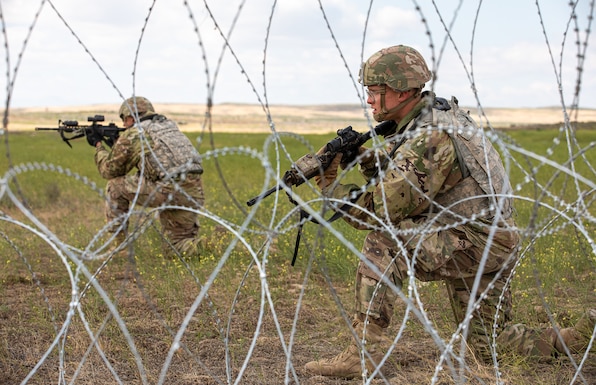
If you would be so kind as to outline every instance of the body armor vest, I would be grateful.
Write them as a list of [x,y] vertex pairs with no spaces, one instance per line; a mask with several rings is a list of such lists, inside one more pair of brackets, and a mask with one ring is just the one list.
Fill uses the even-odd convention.
[[484,133],[470,117],[467,113],[459,109],[457,99],[453,97],[449,102],[449,108],[432,109],[432,123],[429,114],[418,123],[421,128],[430,125],[447,131],[454,144],[463,179],[451,189],[442,194],[437,195],[434,200],[437,204],[448,209],[448,212],[470,218],[474,215],[492,220],[499,209],[503,219],[509,219],[512,214],[512,189],[505,169],[498,153]]
[[146,176],[151,180],[155,181],[159,180],[178,179],[188,174],[201,174],[203,170],[201,163],[201,158],[198,152],[189,139],[181,132],[176,124],[171,120],[162,115],[155,115],[152,119],[141,122],[141,125],[146,134],[150,137],[153,144],[152,148],[146,154]]

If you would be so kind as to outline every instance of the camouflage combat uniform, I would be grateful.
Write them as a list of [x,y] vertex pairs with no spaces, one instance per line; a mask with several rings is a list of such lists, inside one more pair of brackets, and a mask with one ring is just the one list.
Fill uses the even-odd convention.
[[[106,188],[107,197],[106,208],[106,216],[111,229],[115,232],[123,221],[133,199],[137,205],[145,207],[158,207],[162,205],[175,206],[182,206],[192,209],[199,209],[204,204],[204,195],[202,186],[200,158],[189,139],[181,133],[175,123],[161,115],[154,114],[142,118],[139,124],[144,133],[144,140],[142,140],[137,125],[126,129],[120,136],[110,152],[102,146],[97,147],[95,161],[101,176],[108,180]],[[199,228],[198,214],[190,210],[167,208],[159,211],[159,218],[165,235],[178,252],[185,254],[196,254],[201,251],[198,238]],[[171,135],[173,143],[166,146],[160,138],[164,135]],[[133,174],[128,174],[133,169],[138,171]]]
[[[549,357],[556,351],[565,351],[565,345],[573,352],[585,351],[596,324],[596,309],[590,309],[574,328],[560,329],[560,340],[553,328],[535,330],[520,324],[511,325],[511,295],[508,281],[518,257],[520,238],[512,216],[512,191],[502,161],[483,131],[478,128],[469,115],[460,109],[455,98],[450,101],[422,91],[432,75],[422,55],[412,47],[397,45],[376,51],[360,68],[359,81],[366,89],[368,103],[377,122],[392,121],[396,123],[395,133],[385,136],[387,149],[371,151],[361,148],[355,160],[336,156],[322,174],[313,177],[317,185],[343,215],[344,219],[355,228],[370,230],[365,240],[356,278],[356,312],[352,327],[355,336],[344,350],[333,358],[314,360],[305,364],[305,370],[318,375],[351,378],[373,376],[391,369],[384,359],[384,335],[393,315],[393,308],[405,280],[415,278],[424,281],[445,281],[456,322],[464,327],[459,330],[482,359],[492,362],[494,346],[501,353],[513,351],[526,356]],[[337,183],[337,167],[357,161],[367,184],[363,186]]]
[[[379,152],[386,162],[380,174],[374,158],[360,165],[360,171],[366,180],[379,175],[379,182],[360,195],[344,217],[347,222],[359,229],[389,225],[389,229],[373,230],[366,237],[362,251],[366,260],[359,263],[356,280],[356,311],[359,318],[370,317],[374,323],[384,328],[390,324],[397,295],[388,285],[388,281],[400,288],[410,272],[421,281],[443,280],[446,284],[455,318],[458,323],[464,320],[476,276],[481,273],[480,284],[473,300],[479,304],[473,315],[467,334],[468,340],[484,360],[491,360],[493,326],[498,334],[497,343],[500,352],[513,351],[528,356],[548,357],[555,352],[554,329],[534,330],[522,325],[511,325],[511,295],[507,280],[517,259],[519,237],[512,215],[511,189],[506,172],[498,154],[483,133],[466,113],[459,109],[455,97],[449,103],[445,100],[440,108],[428,108],[436,103],[430,93],[398,124],[397,131],[404,134],[387,137],[387,152]],[[361,189],[355,185],[338,185],[329,193],[335,198],[342,199]],[[395,145],[404,136],[404,142]]]

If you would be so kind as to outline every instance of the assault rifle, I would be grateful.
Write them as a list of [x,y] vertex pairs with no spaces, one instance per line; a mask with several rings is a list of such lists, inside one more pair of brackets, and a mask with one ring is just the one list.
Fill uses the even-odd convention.
[[48,131],[58,131],[63,141],[65,141],[68,146],[72,148],[70,141],[76,139],[86,136],[88,132],[95,131],[102,137],[104,142],[111,148],[120,134],[118,133],[126,129],[115,126],[115,123],[110,123],[107,125],[97,124],[104,121],[104,115],[95,115],[87,118],[87,121],[93,123],[90,125],[79,125],[78,121],[74,120],[58,120],[58,128],[52,128],[36,127],[35,130]]
[[[342,163],[349,163],[356,159],[359,154],[359,148],[375,135],[386,136],[396,129],[396,121],[389,120],[381,123],[365,133],[360,133],[353,130],[351,126],[341,129],[337,131],[337,136],[325,145],[325,151],[321,154],[307,154],[303,156],[295,162],[291,169],[286,171],[282,179],[282,183],[277,185],[258,196],[247,201],[247,206],[252,206],[263,199],[286,186],[298,186],[317,175],[319,175],[328,168],[335,157],[338,153],[342,153]],[[294,266],[298,253],[303,225],[305,220],[308,219],[316,223],[305,210],[300,209],[300,217],[292,261],[290,265]],[[330,222],[340,217],[342,215],[337,213],[328,221]],[[290,197],[290,201],[295,204]]]
[[291,169],[286,171],[282,179],[282,183],[275,186],[258,196],[247,201],[247,206],[252,206],[263,199],[286,186],[298,186],[317,175],[328,168],[332,161],[338,153],[343,153],[342,162],[348,163],[354,160],[358,155],[359,148],[375,135],[385,136],[397,127],[395,121],[389,120],[381,123],[365,133],[360,133],[353,130],[352,125],[337,131],[337,136],[326,144],[326,148],[324,154],[306,154],[295,162]]

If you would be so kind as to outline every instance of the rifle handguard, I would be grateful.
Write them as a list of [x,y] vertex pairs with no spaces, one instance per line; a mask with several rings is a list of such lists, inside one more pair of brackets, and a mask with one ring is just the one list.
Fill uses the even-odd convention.
[[309,179],[319,173],[319,170],[323,170],[323,166],[317,155],[308,153],[297,160],[294,164],[292,168],[292,180],[287,181],[295,185],[300,179]]

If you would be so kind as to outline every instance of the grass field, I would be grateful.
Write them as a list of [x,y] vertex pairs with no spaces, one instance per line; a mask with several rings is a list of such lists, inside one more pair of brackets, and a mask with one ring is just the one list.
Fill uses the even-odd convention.
[[[291,165],[286,155],[294,159],[321,146],[334,135],[283,135],[280,142],[270,142],[267,134],[217,133],[211,136],[188,132],[191,139],[200,141],[200,152],[204,154],[206,210],[201,222],[207,248],[200,260],[163,258],[159,229],[151,213],[140,211],[136,216],[142,226],[130,257],[91,258],[78,265],[69,258],[61,258],[51,244],[65,244],[75,248],[95,250],[101,241],[93,238],[104,226],[102,189],[105,184],[95,169],[92,150],[83,138],[68,148],[56,134],[24,131],[6,135],[0,169],[6,173],[11,166],[15,178],[6,183],[1,202],[0,249],[0,383],[15,384],[27,379],[29,384],[57,383],[61,378],[76,384],[148,383],[185,384],[233,383],[240,375],[242,384],[281,384],[285,382],[308,384],[358,384],[361,380],[348,381],[308,376],[302,369],[304,363],[319,356],[328,357],[341,351],[350,335],[340,310],[352,313],[353,282],[357,260],[349,246],[359,250],[365,234],[337,221],[332,226],[350,242],[345,242],[312,223],[305,224],[296,266],[289,266],[295,246],[297,215],[286,217],[294,207],[282,192],[251,208],[244,203],[276,183],[265,175],[264,159],[282,174]],[[596,307],[595,195],[596,129],[581,129],[569,140],[555,128],[503,132],[504,153],[516,195],[517,220],[527,239],[513,283],[515,321],[537,326],[548,321],[546,309],[562,327],[574,323],[587,306]],[[527,362],[520,357],[504,357],[498,371],[506,384],[596,384],[596,361],[593,353],[582,364],[564,357],[550,364]],[[397,368],[389,383],[431,384],[440,353],[420,323],[412,319],[393,353]],[[455,328],[444,287],[436,282],[419,286],[421,299],[435,329],[447,339]],[[469,384],[497,383],[495,369],[470,361],[463,373]],[[465,383],[445,369],[434,378],[438,384]],[[305,185],[295,189],[305,200],[316,196],[314,190]],[[397,306],[393,332],[397,331],[404,308]],[[294,370],[286,371],[286,353],[290,349]],[[180,330],[180,349],[170,349]],[[569,149],[578,156],[569,162]],[[99,349],[92,344],[96,332]]]

